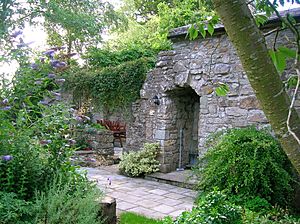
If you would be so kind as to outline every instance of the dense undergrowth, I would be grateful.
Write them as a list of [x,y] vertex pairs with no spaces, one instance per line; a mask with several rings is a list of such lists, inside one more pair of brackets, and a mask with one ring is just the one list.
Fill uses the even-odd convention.
[[76,119],[67,105],[61,102],[60,87],[63,80],[56,65],[51,58],[38,61],[33,65],[26,64],[18,70],[17,74],[10,85],[2,85],[0,93],[0,189],[0,224],[47,223],[100,223],[99,207],[94,199],[101,196],[94,186],[89,183],[85,175],[77,171],[70,161],[70,157],[75,148],[70,128],[75,124]]

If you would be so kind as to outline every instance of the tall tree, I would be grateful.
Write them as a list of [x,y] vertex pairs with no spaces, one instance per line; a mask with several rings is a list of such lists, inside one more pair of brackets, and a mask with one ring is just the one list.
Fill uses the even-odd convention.
[[213,0],[215,9],[220,16],[230,40],[231,40],[236,49],[242,64],[245,71],[263,110],[288,157],[300,175],[300,146],[297,141],[288,129],[287,122],[290,110],[290,122],[289,126],[296,136],[300,136],[300,119],[295,109],[288,110],[291,104],[290,97],[284,89],[284,87],[277,70],[272,61],[269,55],[264,37],[257,26],[247,5],[245,0]]
[[67,46],[67,52],[71,53],[72,50],[80,52],[87,47],[93,45],[97,45],[101,40],[103,30],[109,27],[118,25],[121,21],[123,22],[124,18],[114,10],[114,6],[109,3],[96,0],[52,0],[41,5],[45,10],[44,16],[45,20],[45,26],[48,33],[48,43],[52,46],[63,45]]

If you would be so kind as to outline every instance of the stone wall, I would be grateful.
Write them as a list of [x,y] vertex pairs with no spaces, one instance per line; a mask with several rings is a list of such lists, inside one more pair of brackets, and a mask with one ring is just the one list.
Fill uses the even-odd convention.
[[[133,119],[127,130],[127,150],[138,150],[144,142],[154,142],[159,141],[161,146],[160,161],[162,165],[160,171],[167,172],[174,170],[179,166],[179,148],[180,128],[184,132],[183,149],[183,165],[188,165],[187,156],[191,150],[199,149],[200,156],[206,151],[205,144],[206,138],[211,134],[223,129],[238,127],[245,127],[250,125],[263,126],[267,125],[267,120],[261,109],[237,55],[225,32],[221,30],[214,36],[209,38],[190,41],[179,35],[174,35],[173,42],[173,50],[160,52],[155,69],[149,72],[146,80],[140,93],[141,99],[132,106]],[[226,83],[230,86],[229,95],[222,97],[216,96],[214,89],[219,82]],[[277,38],[277,45],[291,45],[289,40],[293,40],[291,32],[281,31]],[[273,46],[275,34],[267,36],[267,42],[269,46]],[[159,97],[159,105],[155,104],[154,96]]]
[[113,145],[114,140],[113,133],[108,130],[105,129],[101,130],[91,130],[77,131],[78,138],[83,138],[97,155],[108,156],[113,156],[114,154],[114,143]]

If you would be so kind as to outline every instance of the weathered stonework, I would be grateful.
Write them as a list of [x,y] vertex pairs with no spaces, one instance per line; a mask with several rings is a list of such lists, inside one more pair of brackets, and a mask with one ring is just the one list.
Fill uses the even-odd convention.
[[79,137],[84,139],[89,145],[96,154],[104,156],[113,156],[114,154],[114,147],[113,143],[114,139],[113,134],[111,131],[103,129],[104,130],[94,130],[90,131],[86,130],[82,131],[77,131]]
[[[140,93],[141,99],[132,106],[133,116],[133,122],[127,126],[127,150],[138,150],[144,142],[160,142],[161,148],[160,159],[162,172],[168,172],[174,170],[180,166],[179,162],[180,144],[182,151],[182,165],[189,165],[193,153],[199,149],[199,156],[206,152],[205,143],[207,137],[211,134],[221,130],[236,127],[243,127],[251,125],[265,126],[268,122],[260,107],[243,69],[235,50],[224,31],[220,28],[215,36],[204,39],[198,39],[192,42],[179,35],[173,35],[173,50],[160,52],[155,68],[147,74],[147,78]],[[229,84],[230,91],[228,95],[223,97],[216,96],[214,90],[219,82]],[[287,39],[293,39],[291,33],[287,31],[281,31],[277,38],[277,45],[290,45]],[[273,47],[275,33],[266,37],[269,47]],[[158,97],[160,105],[154,104],[154,96]],[[180,141],[181,129],[183,133]],[[264,32],[270,31],[268,27]]]

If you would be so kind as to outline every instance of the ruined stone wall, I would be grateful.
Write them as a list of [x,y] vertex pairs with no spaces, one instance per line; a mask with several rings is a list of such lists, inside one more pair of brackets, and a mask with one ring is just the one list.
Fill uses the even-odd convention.
[[[184,111],[188,110],[187,104],[181,103],[182,108],[178,107],[178,99],[172,95],[172,92],[184,92],[192,90],[199,96],[199,103],[195,104],[199,111],[198,120],[192,117],[186,118],[199,123],[193,126],[197,128],[199,154],[201,155],[206,151],[205,144],[206,138],[211,134],[223,129],[238,127],[245,127],[249,125],[263,126],[267,125],[267,120],[262,111],[251,87],[237,55],[231,43],[224,32],[219,34],[209,38],[192,41],[182,38],[174,39],[173,50],[160,52],[155,69],[149,72],[146,80],[140,93],[141,99],[133,105],[133,119],[127,130],[127,149],[131,149],[138,150],[144,142],[154,142],[159,141],[161,145],[160,163],[162,164],[161,171],[166,172],[173,170],[178,166],[178,145],[179,131],[180,127],[185,128],[186,135],[193,135],[194,131],[190,133],[188,128],[178,124],[178,119],[187,120],[178,115],[186,116],[180,110]],[[229,84],[230,90],[227,96],[221,97],[216,96],[214,89],[218,82]],[[292,38],[292,34],[286,31],[281,31],[277,39],[277,45],[290,45],[289,42]],[[274,34],[267,37],[268,45],[273,46]],[[154,104],[153,96],[158,96],[160,104],[158,105]],[[190,146],[191,142],[185,144],[186,151]]]
[[88,144],[97,155],[108,156],[113,156],[114,154],[114,140],[113,133],[108,130],[105,129],[101,130],[76,130],[76,135],[78,139],[79,140],[83,139],[84,141],[88,143]]

